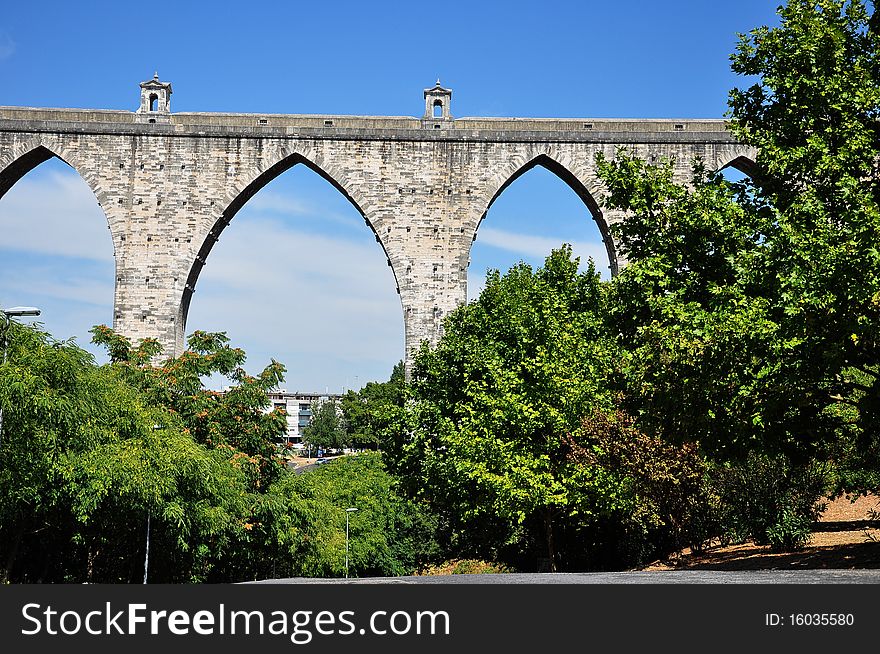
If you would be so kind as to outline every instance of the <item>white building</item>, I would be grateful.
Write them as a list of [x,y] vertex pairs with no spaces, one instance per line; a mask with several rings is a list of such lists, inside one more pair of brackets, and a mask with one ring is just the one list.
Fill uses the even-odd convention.
[[290,445],[302,442],[302,430],[310,423],[312,415],[311,406],[314,401],[321,403],[334,399],[338,402],[341,398],[341,394],[324,393],[290,392],[279,390],[268,394],[271,405],[270,409],[283,408],[287,416],[287,434],[285,440],[286,444]]

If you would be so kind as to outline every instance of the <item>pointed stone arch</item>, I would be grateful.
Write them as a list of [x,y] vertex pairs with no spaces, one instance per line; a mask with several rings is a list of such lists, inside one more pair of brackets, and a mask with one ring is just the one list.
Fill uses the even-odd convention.
[[176,323],[176,336],[177,352],[182,350],[189,308],[198,278],[214,245],[219,239],[222,232],[231,222],[240,209],[256,194],[285,172],[298,165],[303,165],[313,171],[337,190],[350,202],[362,217],[381,247],[395,279],[395,284],[399,288],[398,276],[385,243],[369,216],[369,201],[360,195],[355,184],[350,181],[344,169],[340,169],[330,161],[313,150],[292,150],[280,149],[266,157],[273,162],[264,168],[254,170],[229,192],[220,205],[224,208],[211,218],[209,226],[194,257],[190,262],[180,300]]
[[732,148],[725,148],[718,153],[713,164],[713,170],[720,171],[726,168],[733,168],[754,179],[758,173],[756,161],[757,155],[757,149],[750,147],[736,147]]
[[[87,153],[80,150],[80,142],[77,137],[69,139],[57,134],[40,134],[24,139],[13,138],[12,143],[0,149],[0,202],[23,179],[46,162],[56,158],[74,172],[79,184],[84,184],[89,190],[109,231],[109,240],[112,246],[113,265],[114,269],[111,279],[117,279],[120,242],[125,240],[124,225],[106,201],[105,189],[112,185],[106,177],[102,177],[103,171],[91,162]],[[38,252],[37,256],[46,259],[87,256],[79,253],[49,252]],[[27,222],[40,237],[45,233],[46,226],[38,217]],[[103,236],[85,241],[90,249],[99,249],[106,252]],[[112,317],[116,314],[116,293],[110,293],[106,299]],[[79,223],[68,220],[71,206],[66,204],[59,212],[79,232]],[[89,299],[88,304],[104,306],[103,302],[94,302]],[[64,269],[58,271],[59,277],[70,271]],[[82,331],[79,336],[88,336]]]
[[100,175],[92,167],[83,164],[77,152],[52,135],[44,134],[37,137],[27,139],[0,153],[0,200],[19,181],[30,172],[52,158],[56,158],[68,165],[85,183],[95,197],[110,230],[115,256],[119,249],[119,242],[124,226],[115,224],[115,216],[108,212],[109,205],[106,201],[106,195]]
[[27,139],[0,154],[0,199],[22,178],[41,164],[55,157],[67,164],[84,180],[98,201],[103,207],[104,191],[99,178],[89,166],[82,165],[76,152],[51,135],[40,135],[39,137]]
[[490,194],[484,200],[484,209],[474,225],[471,237],[473,242],[482,223],[495,200],[514,182],[524,174],[536,167],[543,167],[563,181],[583,202],[600,231],[608,256],[611,275],[617,274],[618,264],[615,246],[609,228],[609,222],[599,202],[602,196],[602,187],[593,173],[585,167],[579,166],[562,155],[547,151],[543,151],[527,157],[518,157],[512,160],[508,166],[496,172],[490,185]]
[[0,199],[4,196],[17,182],[29,172],[41,164],[57,155],[42,145],[39,140],[35,139],[27,142],[11,151],[3,152],[0,156]]

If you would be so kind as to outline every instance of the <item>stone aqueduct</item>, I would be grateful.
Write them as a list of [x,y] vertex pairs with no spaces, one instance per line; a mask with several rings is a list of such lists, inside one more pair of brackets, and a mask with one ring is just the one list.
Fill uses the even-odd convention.
[[116,269],[113,327],[130,338],[156,337],[168,354],[182,352],[188,311],[200,272],[215,242],[243,204],[272,179],[298,163],[307,166],[333,184],[358,210],[382,247],[395,276],[404,316],[407,361],[422,340],[437,341],[444,315],[465,301],[470,249],[481,221],[497,196],[518,176],[536,166],[544,166],[564,180],[583,199],[604,237],[613,274],[619,265],[608,227],[621,217],[603,206],[603,190],[596,174],[594,158],[598,151],[612,157],[619,145],[648,160],[666,156],[674,160],[677,174],[686,177],[696,156],[715,170],[730,165],[746,170],[755,154],[732,137],[722,120],[636,120],[508,118],[453,118],[450,111],[451,91],[438,85],[424,91],[424,117],[190,113],[170,113],[171,85],[156,78],[141,84],[141,106],[135,111],[0,107],[0,197],[31,169],[54,156],[72,166],[91,188],[106,216],[113,241]]

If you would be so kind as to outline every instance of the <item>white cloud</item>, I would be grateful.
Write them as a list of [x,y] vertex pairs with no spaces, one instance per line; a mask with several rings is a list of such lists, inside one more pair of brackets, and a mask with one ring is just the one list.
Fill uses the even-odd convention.
[[[389,285],[394,288],[393,275],[387,267],[381,247],[371,239],[364,244],[364,239],[353,241],[342,237],[309,233],[275,219],[252,217],[245,223],[230,225],[214,248],[201,275],[202,281],[207,276],[229,288],[252,290],[256,287],[277,288],[285,281],[286,291],[306,290],[324,290],[335,289],[334,296],[353,297],[370,293],[378,287]],[[297,285],[290,287],[292,280]],[[375,277],[380,273],[381,281]]]
[[5,295],[18,297],[37,296],[98,307],[113,306],[114,288],[111,269],[101,277],[78,276],[66,277],[49,268],[41,266],[24,270],[25,275],[5,280],[2,286]]
[[530,258],[542,260],[548,256],[552,250],[567,242],[571,244],[575,256],[580,257],[582,266],[586,265],[588,259],[592,258],[599,270],[607,270],[608,264],[608,256],[604,244],[591,241],[572,241],[563,237],[549,237],[510,232],[485,226],[478,229],[477,242]]
[[225,332],[248,352],[252,372],[266,364],[270,355],[288,366],[288,388],[339,389],[358,376],[361,384],[370,379],[385,379],[403,354],[403,322],[400,302],[395,290],[395,280],[381,249],[367,234],[357,241],[309,233],[277,220],[251,216],[246,221],[231,224],[209,258],[196,286],[187,327],[189,332],[198,329]]
[[313,212],[313,208],[300,199],[277,193],[264,189],[255,195],[247,204],[248,210],[255,212],[263,212],[280,213],[296,215],[305,215]]
[[113,261],[113,247],[106,219],[88,185],[76,173],[51,170],[47,173],[34,177],[28,176],[19,181],[0,201],[0,247],[48,255],[59,255],[99,261]]
[[467,299],[469,302],[477,298],[485,287],[486,277],[483,272],[477,272],[470,269],[468,270],[467,293]]
[[301,198],[282,193],[274,192],[264,188],[248,202],[245,209],[250,216],[269,217],[278,215],[313,218],[323,221],[330,221],[341,224],[350,225],[364,224],[362,219],[359,215],[353,216],[333,211],[328,211],[324,208]]
[[55,337],[61,339],[75,338],[79,344],[97,355],[100,361],[107,359],[101,350],[90,345],[89,330],[93,325],[112,321],[114,264],[112,242],[103,213],[85,182],[60,161],[52,160],[18,182],[0,201],[0,305],[21,304],[39,306],[43,313],[38,320]]

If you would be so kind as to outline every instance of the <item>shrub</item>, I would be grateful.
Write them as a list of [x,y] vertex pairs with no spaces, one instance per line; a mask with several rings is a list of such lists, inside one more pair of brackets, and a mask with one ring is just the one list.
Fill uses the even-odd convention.
[[741,542],[751,538],[758,545],[770,545],[774,551],[790,551],[802,548],[809,540],[811,523],[817,519],[824,507],[820,500],[827,493],[829,482],[829,470],[827,465],[814,462],[794,464],[784,455],[771,456],[752,452],[743,462],[716,467],[713,473],[713,482],[721,501],[721,525],[726,540]]
[[419,576],[469,574],[496,574],[512,572],[512,569],[502,563],[473,559],[452,559],[444,562],[440,564],[429,566],[418,572]]
[[612,412],[597,412],[584,419],[577,438],[570,441],[572,459],[578,465],[601,469],[618,480],[621,494],[615,511],[593,524],[594,530],[613,540],[614,550],[621,560],[615,562],[608,561],[612,566],[633,565],[688,545],[699,549],[718,531],[713,515],[718,503],[706,483],[707,464],[694,444],[672,445],[655,436],[649,436],[635,427],[633,419],[624,412],[617,410]]
[[810,541],[812,519],[803,515],[799,515],[790,508],[785,508],[782,512],[775,524],[767,530],[767,540],[772,550],[778,552],[800,550]]

